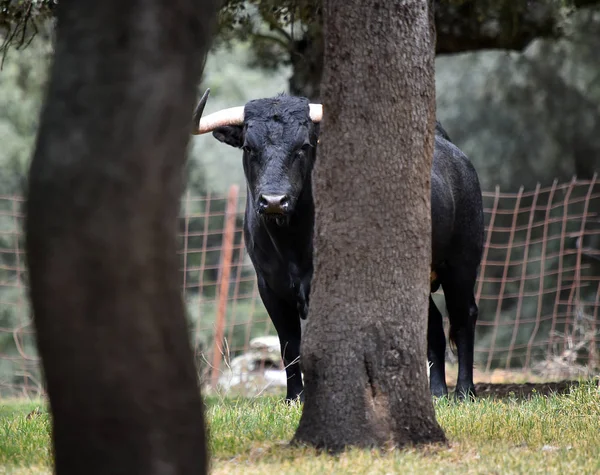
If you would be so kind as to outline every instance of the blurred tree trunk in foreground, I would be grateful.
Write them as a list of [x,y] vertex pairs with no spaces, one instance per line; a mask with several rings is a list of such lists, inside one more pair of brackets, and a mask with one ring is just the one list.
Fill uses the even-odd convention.
[[53,446],[57,474],[206,474],[207,462],[203,407],[185,321],[178,266],[176,229],[189,123],[202,66],[202,58],[208,47],[217,6],[215,1],[172,0],[120,1],[59,1],[56,51],[30,175],[26,224],[27,256],[34,318],[53,419]]

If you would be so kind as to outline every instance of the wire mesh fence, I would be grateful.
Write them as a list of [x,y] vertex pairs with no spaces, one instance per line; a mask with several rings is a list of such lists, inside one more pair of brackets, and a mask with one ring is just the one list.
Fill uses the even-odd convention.
[[[475,291],[480,310],[477,326],[475,356],[477,368],[483,371],[496,369],[543,370],[559,363],[580,366],[594,372],[599,366],[598,310],[600,303],[600,192],[595,176],[590,180],[573,180],[531,190],[520,189],[517,193],[503,193],[499,188],[483,193],[486,233],[483,260]],[[204,381],[216,386],[220,376],[235,360],[248,352],[257,338],[276,334],[258,294],[254,269],[245,251],[242,230],[245,195],[233,185],[227,195],[183,196],[179,231],[180,241],[181,282],[196,361]],[[35,347],[35,335],[28,301],[24,249],[22,196],[0,196],[0,396],[43,394],[43,380]],[[445,313],[443,289],[433,296],[440,310]],[[277,355],[271,360],[280,363]]]

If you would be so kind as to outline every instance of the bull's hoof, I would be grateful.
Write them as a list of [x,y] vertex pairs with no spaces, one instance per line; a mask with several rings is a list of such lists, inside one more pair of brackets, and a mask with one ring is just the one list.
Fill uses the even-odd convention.
[[440,371],[440,365],[431,365],[429,370],[429,374],[430,392],[433,397],[443,397],[448,395],[448,391],[445,379],[445,375],[444,371]]
[[476,393],[474,385],[466,387],[461,387],[457,386],[454,395],[456,400],[461,401],[467,400],[474,401],[476,398]]
[[287,395],[285,400],[286,404],[290,405],[299,403],[302,404],[304,403],[304,393],[303,391],[295,396],[291,396]]
[[448,390],[445,388],[431,388],[431,393],[432,397],[440,398],[448,395]]

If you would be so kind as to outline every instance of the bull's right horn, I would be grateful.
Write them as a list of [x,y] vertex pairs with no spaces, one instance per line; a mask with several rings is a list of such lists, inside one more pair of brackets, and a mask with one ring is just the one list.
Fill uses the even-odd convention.
[[310,111],[310,117],[313,122],[318,123],[322,120],[323,108],[322,104],[315,104],[311,103],[310,105],[309,103]]
[[212,131],[218,127],[228,125],[242,125],[244,121],[244,106],[239,106],[221,110],[202,118],[202,115],[211,89],[207,89],[197,105],[193,115],[192,135],[198,135],[205,134]]

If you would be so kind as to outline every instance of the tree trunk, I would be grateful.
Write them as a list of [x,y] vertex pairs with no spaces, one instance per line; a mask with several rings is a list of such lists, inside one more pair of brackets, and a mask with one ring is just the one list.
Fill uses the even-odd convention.
[[426,343],[431,247],[430,185],[435,113],[434,63],[435,29],[427,0],[408,0],[401,2],[382,2],[378,0],[325,0],[325,67],[322,87],[324,108],[320,150],[314,173],[314,196],[316,204],[315,267],[310,313],[301,351],[305,383],[305,406],[294,440],[337,451],[348,445],[365,446],[445,441],[445,435],[436,420],[428,387]]
[[323,59],[324,49],[320,13],[318,15],[313,21],[306,32],[300,40],[293,41],[290,54],[292,69],[292,75],[289,80],[290,95],[307,97],[312,102],[320,102],[320,91],[323,68]]
[[58,9],[58,27],[54,62],[30,172],[26,228],[27,251],[31,300],[53,421],[52,434],[56,474],[206,474],[207,462],[203,408],[185,320],[178,267],[176,231],[186,147],[203,52],[208,48],[216,6],[214,1],[172,0],[121,1],[61,0]]

